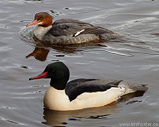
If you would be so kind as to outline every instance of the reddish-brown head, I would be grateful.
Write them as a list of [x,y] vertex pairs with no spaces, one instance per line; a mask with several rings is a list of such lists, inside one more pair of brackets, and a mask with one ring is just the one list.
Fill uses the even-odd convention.
[[29,26],[34,25],[38,25],[43,27],[47,27],[51,25],[52,25],[52,16],[50,15],[46,12],[38,12],[40,13],[36,13],[34,19],[34,21],[26,26]]

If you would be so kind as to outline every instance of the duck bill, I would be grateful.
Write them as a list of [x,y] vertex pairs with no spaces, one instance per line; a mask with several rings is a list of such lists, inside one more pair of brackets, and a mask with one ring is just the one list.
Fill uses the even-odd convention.
[[39,79],[43,78],[47,78],[47,73],[49,72],[43,72],[43,73],[37,76],[36,76],[28,79],[31,80]]
[[36,20],[34,21],[26,26],[26,27],[38,24],[38,21]]

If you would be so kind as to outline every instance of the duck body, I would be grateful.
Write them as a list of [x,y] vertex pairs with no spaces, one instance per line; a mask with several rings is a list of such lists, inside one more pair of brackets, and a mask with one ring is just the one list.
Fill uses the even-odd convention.
[[56,63],[49,64],[46,68],[43,73],[38,76],[31,78],[30,79],[30,80],[42,78],[51,78],[50,86],[47,90],[44,96],[44,106],[49,109],[51,110],[66,111],[73,110],[77,110],[86,108],[90,108],[104,106],[113,102],[117,101],[121,96],[138,91],[146,91],[147,89],[148,88],[143,85],[138,84],[134,83],[130,83],[122,80],[110,80],[90,79],[76,79],[71,81],[67,83],[67,82],[69,78],[69,71],[67,67],[61,62],[54,62]]
[[53,23],[52,22],[52,17],[46,12],[42,12],[35,14],[34,22],[26,26],[36,25],[37,23],[37,25],[33,31],[33,35],[39,40],[46,43],[53,44],[67,45],[70,44],[76,44],[93,41],[107,40],[116,38],[120,36],[120,35],[114,32],[101,27],[95,26],[91,24],[83,22],[78,20],[68,19],[62,19],[58,20]]
[[[60,91],[50,86],[46,92],[44,98],[44,106],[49,109],[54,110],[64,111],[73,110],[77,110],[86,108],[99,107],[109,104],[113,102],[119,98],[119,95],[121,95],[122,89],[121,91],[117,88],[113,88],[103,92],[96,92],[88,93],[87,92],[80,94],[82,95],[77,96],[77,98],[71,101],[70,100],[65,90],[60,90]],[[54,99],[55,95],[58,98],[56,99]],[[59,98],[61,99],[59,101],[58,97]],[[104,101],[105,100],[107,101]]]

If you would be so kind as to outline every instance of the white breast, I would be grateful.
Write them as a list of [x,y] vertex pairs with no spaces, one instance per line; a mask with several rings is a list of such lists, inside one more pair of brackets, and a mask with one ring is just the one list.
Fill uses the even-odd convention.
[[50,86],[47,90],[44,96],[44,106],[47,108],[54,110],[63,110],[61,109],[67,110],[70,103],[68,96],[66,95],[64,90],[58,90]]
[[76,110],[85,108],[98,107],[106,105],[111,103],[115,101],[121,97],[125,92],[125,89],[123,87],[119,88],[112,88],[106,91],[102,92],[84,93],[80,95],[74,100],[70,102],[70,101],[67,95],[66,95],[64,90],[58,90],[50,86],[46,92],[44,98],[44,106],[49,109],[54,110],[64,111],[71,110]]

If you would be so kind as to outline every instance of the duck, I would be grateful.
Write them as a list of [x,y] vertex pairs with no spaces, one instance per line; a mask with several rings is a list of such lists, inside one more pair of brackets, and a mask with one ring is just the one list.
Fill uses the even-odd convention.
[[132,83],[125,81],[121,80],[101,79],[91,79],[83,78],[75,79],[71,81],[68,82],[70,74],[68,67],[63,63],[63,62],[59,61],[47,65],[43,72],[39,75],[28,79],[32,80],[44,78],[51,78],[50,85],[46,91],[43,99],[44,107],[51,110],[62,111],[68,111],[84,109],[99,107],[101,107],[112,103],[117,101],[119,99],[124,95],[131,93],[138,92],[145,92],[148,88],[144,85],[142,84]]
[[94,42],[92,41],[99,42],[103,42],[104,40],[108,40],[117,38],[121,36],[122,35],[104,28],[87,23],[78,20],[70,19],[60,19],[53,22],[53,17],[49,14],[46,12],[38,12],[40,13],[36,13],[34,17],[34,21],[26,26],[26,27],[34,25],[38,25],[33,29],[33,37],[38,40],[47,44],[67,45],[72,44],[78,44],[86,42]]

